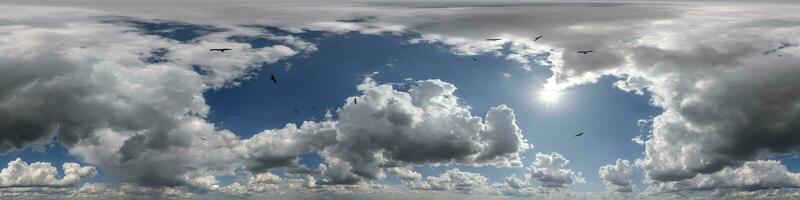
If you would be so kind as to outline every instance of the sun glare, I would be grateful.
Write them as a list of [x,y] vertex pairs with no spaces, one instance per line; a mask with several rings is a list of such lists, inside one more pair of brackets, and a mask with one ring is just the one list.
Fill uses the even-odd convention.
[[544,103],[548,105],[559,103],[558,102],[561,95],[561,92],[557,90],[547,89],[543,90],[538,93],[538,99]]

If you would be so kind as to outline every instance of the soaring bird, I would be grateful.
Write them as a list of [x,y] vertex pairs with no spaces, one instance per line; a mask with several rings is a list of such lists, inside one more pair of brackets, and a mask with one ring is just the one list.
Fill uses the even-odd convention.
[[296,109],[294,109],[294,112],[297,114],[301,114],[299,113],[301,112]]
[[497,38],[488,38],[484,40],[489,41],[498,41],[503,39]]
[[585,55],[589,53],[594,52],[593,50],[585,50],[581,51],[577,51],[577,53],[580,53]]
[[581,132],[577,134],[573,137],[578,137],[584,135],[584,134],[585,133]]
[[272,80],[272,83],[273,81],[276,85],[278,83],[274,75],[270,75],[270,80]]
[[213,49],[209,49],[209,51],[216,51],[225,52],[227,50],[233,50],[229,48],[215,48]]
[[473,62],[474,61],[478,61],[478,59],[474,57],[472,57]]
[[539,39],[543,37],[543,35],[539,35],[539,36],[534,38],[534,41],[538,41]]
[[199,138],[205,142],[206,141],[207,141],[205,138],[201,137]]

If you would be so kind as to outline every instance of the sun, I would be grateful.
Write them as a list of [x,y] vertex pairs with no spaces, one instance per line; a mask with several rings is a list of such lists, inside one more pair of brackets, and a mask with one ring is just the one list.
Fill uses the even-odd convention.
[[561,95],[561,91],[557,90],[549,89],[544,89],[538,93],[538,99],[544,103],[548,105],[554,104],[558,103]]

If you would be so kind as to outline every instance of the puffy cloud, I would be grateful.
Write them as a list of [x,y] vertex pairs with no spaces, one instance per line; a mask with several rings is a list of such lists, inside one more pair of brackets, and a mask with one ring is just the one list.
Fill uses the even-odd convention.
[[600,177],[606,185],[607,188],[618,192],[632,192],[634,187],[633,183],[633,178],[634,178],[632,166],[628,160],[617,159],[615,165],[605,165],[600,167],[598,171]]
[[512,176],[506,177],[505,182],[505,184],[512,188],[523,188],[530,187],[531,185],[529,179],[521,178],[520,178],[515,174],[510,175]]
[[576,173],[569,169],[564,169],[569,162],[566,158],[556,152],[552,152],[551,154],[547,154],[537,153],[534,163],[529,168],[531,178],[541,182],[543,187],[555,188],[568,187],[575,183],[583,183],[585,181],[580,172]]
[[779,161],[769,160],[746,161],[741,167],[734,168],[728,167],[718,172],[711,174],[702,174],[686,180],[667,182],[659,182],[652,185],[647,189],[652,191],[667,192],[672,192],[688,190],[692,191],[701,190],[714,190],[718,189],[738,191],[750,191],[770,189],[791,188],[800,188],[800,174],[790,172]]
[[260,173],[273,168],[282,167],[286,167],[303,168],[297,163],[301,154],[323,149],[336,143],[336,131],[334,126],[334,122],[327,121],[319,123],[307,121],[302,124],[299,128],[292,124],[287,124],[284,128],[272,130],[266,130],[253,136],[253,137],[242,141],[241,145],[236,147],[236,151],[243,156],[248,170]]
[[[645,159],[637,161],[651,180],[666,181],[689,179],[700,173],[713,173],[766,154],[797,151],[798,97],[798,48],[785,46],[798,33],[797,22],[784,19],[794,17],[796,5],[635,4],[611,3],[521,3],[504,6],[452,3],[433,4],[437,7],[459,9],[426,9],[431,5],[402,3],[382,6],[347,5],[335,9],[292,6],[268,8],[270,12],[247,6],[221,8],[251,13],[272,13],[265,23],[286,25],[295,32],[303,25],[322,30],[398,30],[405,28],[422,33],[418,41],[442,42],[459,54],[497,53],[506,44],[479,42],[484,37],[503,36],[515,51],[506,57],[524,64],[537,63],[550,66],[554,73],[546,87],[564,88],[596,81],[600,76],[611,75],[622,79],[615,86],[623,90],[652,95],[652,103],[665,111],[652,120],[652,133],[643,143],[646,147]],[[210,33],[190,44],[144,35],[125,25],[94,23],[86,18],[111,13],[73,9],[5,7],[0,37],[4,54],[0,58],[0,114],[11,117],[0,119],[0,127],[7,135],[0,139],[0,151],[7,152],[48,142],[56,135],[73,153],[94,164],[131,177],[159,177],[152,183],[213,182],[199,177],[183,177],[191,171],[203,170],[216,174],[232,173],[233,167],[218,163],[237,163],[228,158],[248,157],[248,168],[278,166],[273,161],[293,164],[291,156],[313,149],[293,149],[277,154],[241,153],[230,149],[243,149],[233,133],[217,130],[201,118],[209,111],[202,97],[203,91],[234,83],[253,69],[246,64],[269,62],[298,53],[294,44],[252,49],[245,44],[227,41],[229,33]],[[446,100],[413,100],[412,92],[398,92],[376,86],[363,86],[376,95],[396,96],[397,102],[369,102],[370,106],[345,105],[340,114],[345,125],[364,118],[361,113],[379,114],[373,121],[384,120],[377,127],[336,126],[336,146],[320,154],[331,156],[323,170],[346,179],[382,177],[381,168],[398,165],[451,162],[513,166],[518,160],[513,150],[524,149],[525,143],[513,135],[513,114],[501,106],[488,113],[485,121],[459,110],[466,106],[448,104]],[[380,145],[386,135],[442,131],[425,124],[444,119],[453,121],[464,137],[446,142],[463,142],[429,155],[431,148],[409,149],[401,144]],[[203,6],[177,10],[151,9],[158,4],[122,6],[74,4],[126,14],[220,24],[252,24],[252,18],[222,17],[218,15],[196,16],[197,10],[208,11]],[[348,13],[382,14],[366,23],[328,22],[350,17]],[[167,62],[152,64],[144,62],[141,55],[165,47]],[[242,49],[243,55],[210,55],[204,49],[221,45]],[[528,37],[532,30],[546,35],[544,40],[531,43]],[[165,166],[164,174],[145,174],[149,166]],[[434,140],[418,141],[395,135],[395,140],[417,145]],[[580,55],[572,53],[580,49],[595,49],[596,54]],[[367,135],[379,138],[362,137],[357,128],[377,131]],[[195,64],[204,70],[217,70],[202,76],[195,72]],[[448,108],[461,115],[431,114]],[[199,145],[195,135],[211,138],[211,142]],[[252,141],[250,150],[264,151],[270,148],[255,148]],[[201,166],[195,170],[181,166]],[[54,2],[63,7],[70,3]],[[380,26],[375,23],[400,24]],[[197,131],[180,131],[187,127]]]
[[406,184],[409,188],[417,190],[432,190],[453,191],[470,194],[475,193],[482,193],[488,190],[487,178],[477,173],[464,172],[457,168],[452,169],[447,171],[438,176],[431,176],[424,178],[426,179],[412,182],[407,182]]
[[97,170],[92,166],[81,166],[76,163],[67,162],[63,164],[64,176],[61,178],[57,178],[58,174],[57,168],[46,162],[37,162],[29,164],[19,158],[9,162],[7,167],[0,170],[0,187],[69,187],[74,185],[80,181],[91,178],[97,175]]
[[[0,152],[5,153],[50,142],[55,137],[75,155],[118,176],[146,185],[169,185],[190,184],[209,189],[215,186],[214,175],[231,174],[237,166],[235,160],[238,156],[232,149],[240,142],[234,134],[224,130],[218,130],[204,119],[209,111],[202,94],[208,90],[236,84],[238,80],[248,76],[264,63],[272,63],[303,51],[309,51],[309,47],[293,49],[285,45],[252,48],[249,44],[227,40],[231,35],[257,35],[263,33],[240,27],[229,27],[213,30],[222,32],[203,32],[188,43],[154,35],[129,24],[103,20],[111,13],[68,8],[7,6],[0,9],[9,14],[2,17],[0,28],[0,49],[10,53],[0,56],[0,113],[8,117],[0,118],[0,130],[6,134],[0,139]],[[221,46],[234,48],[238,54],[214,54],[207,49]],[[158,63],[148,58],[159,53]],[[202,143],[199,137],[207,138],[210,142]],[[58,18],[40,18],[41,14]],[[175,30],[163,30],[164,34]]]
[[516,124],[513,110],[504,105],[491,108],[487,114],[486,120],[471,115],[467,106],[458,104],[458,97],[454,96],[455,86],[440,80],[428,80],[418,81],[406,92],[394,90],[390,84],[377,84],[370,77],[357,87],[364,95],[349,98],[346,105],[337,111],[339,118],[336,125],[338,143],[324,154],[329,157],[336,157],[346,163],[351,172],[361,177],[374,178],[383,176],[381,166],[391,167],[395,165],[448,163],[453,162],[465,164],[507,166],[521,166],[519,152],[529,148]]
[[421,174],[417,172],[412,170],[410,166],[406,166],[408,167],[398,167],[388,168],[387,172],[388,172],[395,175],[402,181],[411,181],[418,180],[422,179],[422,178]]

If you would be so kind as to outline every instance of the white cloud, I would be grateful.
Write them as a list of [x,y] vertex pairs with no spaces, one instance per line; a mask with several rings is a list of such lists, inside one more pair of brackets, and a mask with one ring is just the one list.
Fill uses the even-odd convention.
[[583,183],[585,181],[580,172],[577,173],[565,168],[570,161],[565,158],[556,152],[552,152],[551,154],[547,154],[537,153],[535,160],[529,168],[530,173],[530,177],[542,183],[542,187],[555,188],[568,187],[576,183]]
[[438,80],[428,80],[418,81],[406,92],[394,90],[390,84],[377,84],[370,77],[357,87],[364,95],[348,98],[346,105],[337,111],[339,118],[336,125],[338,143],[332,148],[327,150],[326,156],[335,157],[346,163],[352,173],[368,178],[383,177],[381,165],[435,164],[455,162],[465,164],[505,166],[513,167],[522,165],[518,153],[530,147],[522,137],[521,130],[517,127],[513,110],[504,105],[491,108],[488,112],[485,120],[472,116],[467,107],[458,103],[458,97],[454,96],[455,85]]
[[241,145],[237,146],[235,150],[238,154],[242,155],[246,166],[249,171],[260,172],[268,171],[273,168],[281,167],[304,168],[297,163],[301,154],[324,149],[337,143],[336,139],[337,135],[335,128],[335,122],[326,121],[319,123],[307,121],[299,127],[293,124],[287,124],[284,128],[272,130],[266,130],[259,133],[250,138],[241,141]]
[[91,178],[97,175],[97,170],[92,166],[81,166],[76,163],[67,162],[63,164],[64,174],[62,178],[58,178],[58,169],[47,162],[37,162],[29,164],[19,158],[9,162],[7,167],[0,170],[0,187],[4,188],[7,187],[69,187],[74,185],[80,181]]
[[[274,161],[289,163],[269,166],[294,165],[298,152],[318,150],[330,159],[322,169],[327,175],[339,174],[343,179],[380,178],[384,168],[421,164],[459,163],[481,165],[520,166],[518,152],[527,148],[510,109],[501,105],[490,110],[485,120],[472,116],[465,105],[456,104],[453,85],[423,80],[417,91],[399,92],[385,85],[363,83],[358,105],[344,105],[336,126],[336,145],[330,146],[331,138],[300,141],[295,145],[320,144],[311,148],[287,148],[284,152],[257,146],[278,143],[277,139],[317,136],[319,127],[334,129],[323,122],[306,129],[289,126],[283,129],[272,130],[243,142],[229,131],[219,130],[203,119],[209,109],[201,95],[204,91],[238,83],[262,62],[271,62],[314,49],[312,44],[287,37],[284,45],[253,49],[246,44],[227,41],[225,37],[238,34],[278,37],[231,25],[263,23],[301,32],[301,26],[312,30],[355,31],[371,34],[386,32],[416,31],[423,34],[410,42],[442,42],[458,55],[495,54],[506,44],[481,41],[485,37],[504,37],[514,51],[505,57],[525,65],[532,63],[548,65],[554,73],[546,86],[562,89],[593,82],[608,74],[622,79],[614,85],[626,91],[652,95],[652,103],[665,111],[652,120],[652,134],[644,141],[646,158],[637,161],[652,181],[677,181],[722,171],[770,153],[792,152],[799,147],[795,134],[800,112],[797,79],[798,47],[778,49],[781,56],[763,54],[784,42],[793,42],[798,32],[794,5],[646,4],[606,3],[522,3],[496,7],[479,4],[446,3],[432,4],[446,9],[428,9],[429,4],[407,3],[377,5],[353,4],[322,8],[294,5],[261,7],[243,6],[214,7],[204,3],[165,2],[186,7],[181,9],[155,4],[52,2],[54,7],[4,7],[0,32],[0,80],[0,115],[13,117],[0,119],[0,127],[7,135],[0,139],[0,152],[8,152],[49,142],[56,134],[75,156],[129,179],[152,184],[191,184],[205,188],[214,188],[216,180],[198,174],[230,175],[241,165],[251,168]],[[189,44],[134,32],[130,26],[95,22],[92,18],[111,14],[220,25],[230,31],[206,35]],[[567,179],[549,180],[545,174],[576,178],[571,170],[548,172],[562,167],[533,166],[545,184],[563,186]],[[158,48],[166,48],[169,62],[154,64],[143,62],[141,57]],[[359,16],[351,13],[380,16],[368,23],[334,22]],[[241,54],[209,54],[208,47],[231,46]],[[381,139],[385,136],[424,147],[413,148]],[[200,75],[193,70],[194,64],[205,66],[213,75]],[[421,131],[436,133],[423,140],[394,133],[418,136]],[[367,139],[355,137],[360,133],[357,128],[373,130]],[[545,34],[545,40],[530,42],[530,33]],[[357,120],[377,122],[376,126],[354,126]],[[597,52],[581,56],[573,51],[589,48]],[[436,155],[433,146],[453,151]],[[215,13],[249,13],[222,17]],[[252,13],[266,14],[270,17],[251,18]],[[165,170],[150,175],[154,165]],[[382,118],[365,117],[369,114],[381,114]],[[197,136],[211,140],[200,144]],[[454,124],[443,129],[437,124]],[[189,170],[180,166],[200,166]],[[199,17],[196,13],[214,13]],[[69,9],[58,6],[89,8]],[[244,156],[246,163],[236,161]]]
[[411,181],[418,180],[422,179],[422,178],[421,174],[417,172],[412,170],[410,166],[405,166],[407,167],[397,167],[389,168],[387,171],[392,174],[396,175],[401,181]]
[[602,166],[599,168],[598,173],[608,189],[619,192],[632,192],[635,186],[633,184],[633,178],[634,178],[632,166],[628,160],[617,159],[615,165],[610,165],[612,164]]
[[418,190],[431,190],[452,191],[469,194],[478,193],[485,193],[488,189],[487,178],[477,173],[465,172],[457,168],[452,169],[447,171],[438,176],[430,176],[424,179],[411,182],[405,182],[408,188]]

